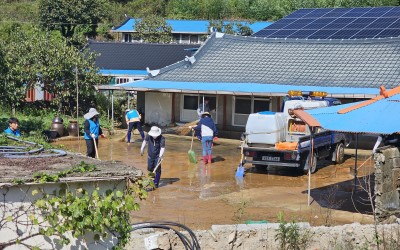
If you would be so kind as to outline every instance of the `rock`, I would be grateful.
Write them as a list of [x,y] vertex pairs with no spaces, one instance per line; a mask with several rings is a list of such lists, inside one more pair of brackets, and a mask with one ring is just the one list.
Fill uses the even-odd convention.
[[171,246],[169,238],[167,234],[165,234],[158,237],[158,239],[157,244],[158,242],[158,248],[160,249],[164,249],[166,250],[171,249]]
[[391,216],[383,221],[382,222],[381,224],[391,224],[396,223],[398,219],[395,215],[391,215]]

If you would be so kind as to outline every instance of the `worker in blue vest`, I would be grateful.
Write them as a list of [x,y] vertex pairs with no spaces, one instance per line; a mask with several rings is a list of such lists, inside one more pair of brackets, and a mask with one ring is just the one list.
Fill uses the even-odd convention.
[[140,121],[141,117],[138,111],[135,109],[129,110],[131,109],[127,109],[126,112],[125,118],[128,126],[127,139],[127,143],[130,144],[131,134],[132,130],[137,128],[139,130],[142,140],[144,140],[144,133]]
[[7,135],[15,136],[17,137],[21,136],[20,131],[18,128],[19,126],[19,122],[17,118],[12,117],[8,120],[9,126],[4,132]]
[[[150,130],[146,136],[144,141],[143,142],[141,147],[140,154],[143,156],[145,146],[148,144],[148,171],[153,172],[154,170],[160,162],[165,150],[165,139],[161,134],[161,130],[160,128],[156,126],[152,126]],[[156,175],[154,181],[155,187],[158,188],[161,175],[161,163],[156,170]]]
[[86,143],[87,149],[87,156],[94,158],[95,158],[96,154],[94,142],[98,146],[98,139],[99,135],[103,138],[105,137],[100,126],[99,119],[98,114],[99,116],[99,114],[95,108],[90,108],[89,112],[88,113],[84,115],[85,120],[84,125],[84,138]]

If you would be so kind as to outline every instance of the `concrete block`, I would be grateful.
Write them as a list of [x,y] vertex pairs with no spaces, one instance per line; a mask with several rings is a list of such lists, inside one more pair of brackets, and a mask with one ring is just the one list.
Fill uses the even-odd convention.
[[382,165],[381,169],[384,176],[384,178],[388,178],[386,177],[391,176],[391,172],[394,167],[393,166],[393,159],[386,161],[386,163]]
[[398,148],[392,147],[394,148],[390,148],[383,150],[383,155],[385,156],[386,162],[389,159],[395,158],[399,158],[400,157],[400,153]]
[[393,181],[391,179],[387,179],[382,185],[382,193],[384,194],[388,192],[396,191],[397,189],[396,185],[394,185]]
[[387,210],[394,210],[399,209],[399,197],[398,192],[399,191],[395,190],[391,192],[387,192],[381,195],[380,201],[382,202],[382,209]]
[[393,158],[389,160],[389,161],[393,168],[400,168],[400,158]]
[[145,246],[147,250],[159,249],[158,242],[158,236],[160,235],[151,235],[151,236],[144,238]]

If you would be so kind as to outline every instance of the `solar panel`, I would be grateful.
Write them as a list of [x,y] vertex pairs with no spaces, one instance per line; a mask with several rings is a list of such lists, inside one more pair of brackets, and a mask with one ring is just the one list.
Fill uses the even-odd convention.
[[396,37],[400,37],[400,7],[361,7],[357,8],[332,8],[310,9],[301,9],[296,11],[258,32],[252,35],[257,37],[276,38],[290,38],[313,39],[358,39],[375,38]]

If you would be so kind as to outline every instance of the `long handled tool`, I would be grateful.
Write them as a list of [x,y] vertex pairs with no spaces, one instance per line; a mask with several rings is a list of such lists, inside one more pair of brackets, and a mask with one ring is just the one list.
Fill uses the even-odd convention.
[[154,169],[152,173],[156,173],[156,172],[158,168],[161,164],[161,163],[163,160],[163,158],[161,158]]
[[191,146],[188,152],[189,161],[192,163],[197,163],[196,156],[195,152],[192,150],[193,144],[194,134],[194,130],[192,130],[192,133]]
[[95,147],[96,159],[99,159],[98,150],[96,140],[97,139],[93,138],[94,146]]
[[239,164],[237,168],[235,176],[238,177],[243,177],[244,175],[244,169],[245,171],[243,164],[243,160],[244,156],[243,151],[243,142],[241,142],[241,159]]

